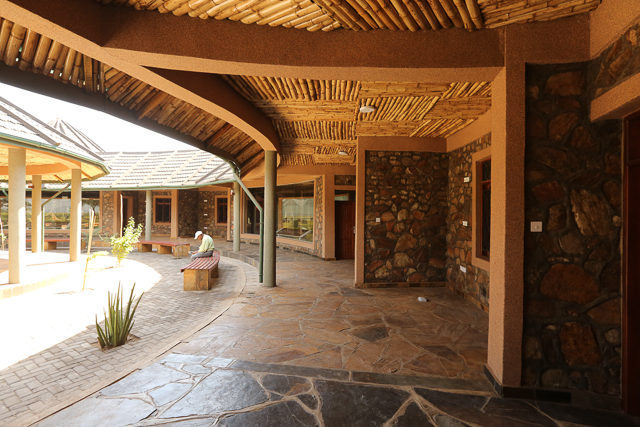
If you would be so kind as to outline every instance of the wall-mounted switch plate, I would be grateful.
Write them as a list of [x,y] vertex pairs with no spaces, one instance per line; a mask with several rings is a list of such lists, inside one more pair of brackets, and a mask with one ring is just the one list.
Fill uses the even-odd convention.
[[206,203],[208,201],[209,200],[204,200],[202,201]]
[[468,177],[464,177],[464,182],[467,183],[471,181],[471,177],[467,176]]
[[376,223],[380,223],[381,221],[381,219],[380,218],[376,218]]
[[203,216],[208,216],[208,214],[206,213],[204,213]]
[[460,266],[460,270],[464,273],[468,272],[467,271],[466,267]]
[[533,221],[535,222],[531,222],[531,232],[542,232],[542,222],[540,221]]
[[464,221],[463,220],[462,225],[466,227],[467,225],[468,227],[468,221]]
[[204,227],[204,229],[208,229],[208,227]]

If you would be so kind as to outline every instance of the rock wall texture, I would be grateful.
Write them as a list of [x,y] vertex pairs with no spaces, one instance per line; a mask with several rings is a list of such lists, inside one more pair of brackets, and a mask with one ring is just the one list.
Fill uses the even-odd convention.
[[[472,188],[473,182],[465,183],[463,177],[472,176],[472,154],[491,146],[491,135],[489,134],[459,149],[449,152],[448,191],[449,209],[446,222],[447,228],[447,254],[446,261],[447,271],[446,276],[449,286],[458,293],[463,295],[485,309],[489,307],[489,293],[490,277],[489,272],[472,265],[472,233],[474,225],[472,219]],[[466,268],[466,273],[460,270],[461,266]],[[463,226],[463,221],[468,221],[468,226]]]
[[111,191],[100,191],[101,204],[101,208],[102,226],[100,232],[101,236],[111,236],[114,232],[113,228],[113,224],[115,213],[115,192]]
[[[526,104],[527,126],[525,165],[526,179],[525,192],[526,222],[543,221],[543,233],[525,232],[525,307],[523,349],[523,385],[570,388],[618,396],[620,392],[621,346],[621,264],[620,245],[621,223],[621,121],[589,122],[590,102],[602,81],[602,73],[588,73],[595,67],[587,62],[561,65],[528,65],[526,70],[527,92]],[[618,75],[616,61],[607,60],[608,69]]]
[[[197,229],[211,236],[223,237],[227,237],[227,224],[217,224],[216,207],[216,196],[225,196],[229,193],[225,190],[215,190],[213,191],[199,191],[197,206],[197,216],[198,218]],[[227,217],[229,221],[233,220],[233,210]],[[231,204],[233,198],[231,197],[229,201]]]
[[335,175],[334,180],[334,184],[337,185],[356,185],[356,175]]
[[314,250],[313,254],[319,257],[322,257],[323,251],[323,229],[324,209],[323,205],[324,187],[324,177],[320,176],[315,179],[314,192],[314,228],[313,235]]
[[594,95],[597,97],[621,83],[630,77],[640,72],[640,22],[632,26],[614,43],[602,52],[600,56],[591,62]]
[[178,235],[181,237],[189,237],[195,235],[195,233],[199,228],[199,193],[197,189],[178,190]]
[[408,282],[417,284],[429,282],[444,282],[446,277],[446,222],[448,207],[447,196],[449,159],[446,153],[367,151],[365,165],[366,169],[365,188],[365,283],[395,283]]

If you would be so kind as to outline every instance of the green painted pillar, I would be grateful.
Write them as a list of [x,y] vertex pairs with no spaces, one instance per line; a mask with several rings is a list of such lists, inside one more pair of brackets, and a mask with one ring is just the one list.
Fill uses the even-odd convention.
[[234,191],[233,208],[233,251],[240,251],[241,221],[241,188],[238,182],[234,182],[233,191]]
[[274,287],[276,284],[276,243],[277,209],[276,190],[277,180],[277,151],[265,151],[265,185],[264,190],[265,194],[264,209],[264,269],[263,282],[265,287]]

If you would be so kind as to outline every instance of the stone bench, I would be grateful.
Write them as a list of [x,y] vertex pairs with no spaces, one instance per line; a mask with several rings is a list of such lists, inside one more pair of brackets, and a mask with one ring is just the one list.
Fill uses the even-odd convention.
[[138,241],[138,252],[152,252],[153,248],[153,245],[156,245],[158,254],[172,254],[175,258],[181,257],[185,257],[189,255],[190,244],[186,243],[173,242],[159,241]]
[[220,258],[219,252],[214,251],[213,256],[197,258],[180,271],[184,273],[183,280],[183,291],[201,291],[210,290],[213,286],[214,282],[213,279],[218,278],[218,266]]

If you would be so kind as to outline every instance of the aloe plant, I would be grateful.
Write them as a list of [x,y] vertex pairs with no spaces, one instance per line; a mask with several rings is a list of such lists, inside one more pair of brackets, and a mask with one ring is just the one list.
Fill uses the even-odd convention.
[[128,336],[134,324],[133,317],[144,292],[135,301],[134,294],[135,284],[133,285],[125,310],[123,304],[121,284],[119,284],[117,293],[113,297],[110,291],[108,294],[108,315],[105,309],[105,324],[103,329],[98,325],[97,314],[96,317],[96,328],[100,345],[102,349],[116,347],[125,344]]

